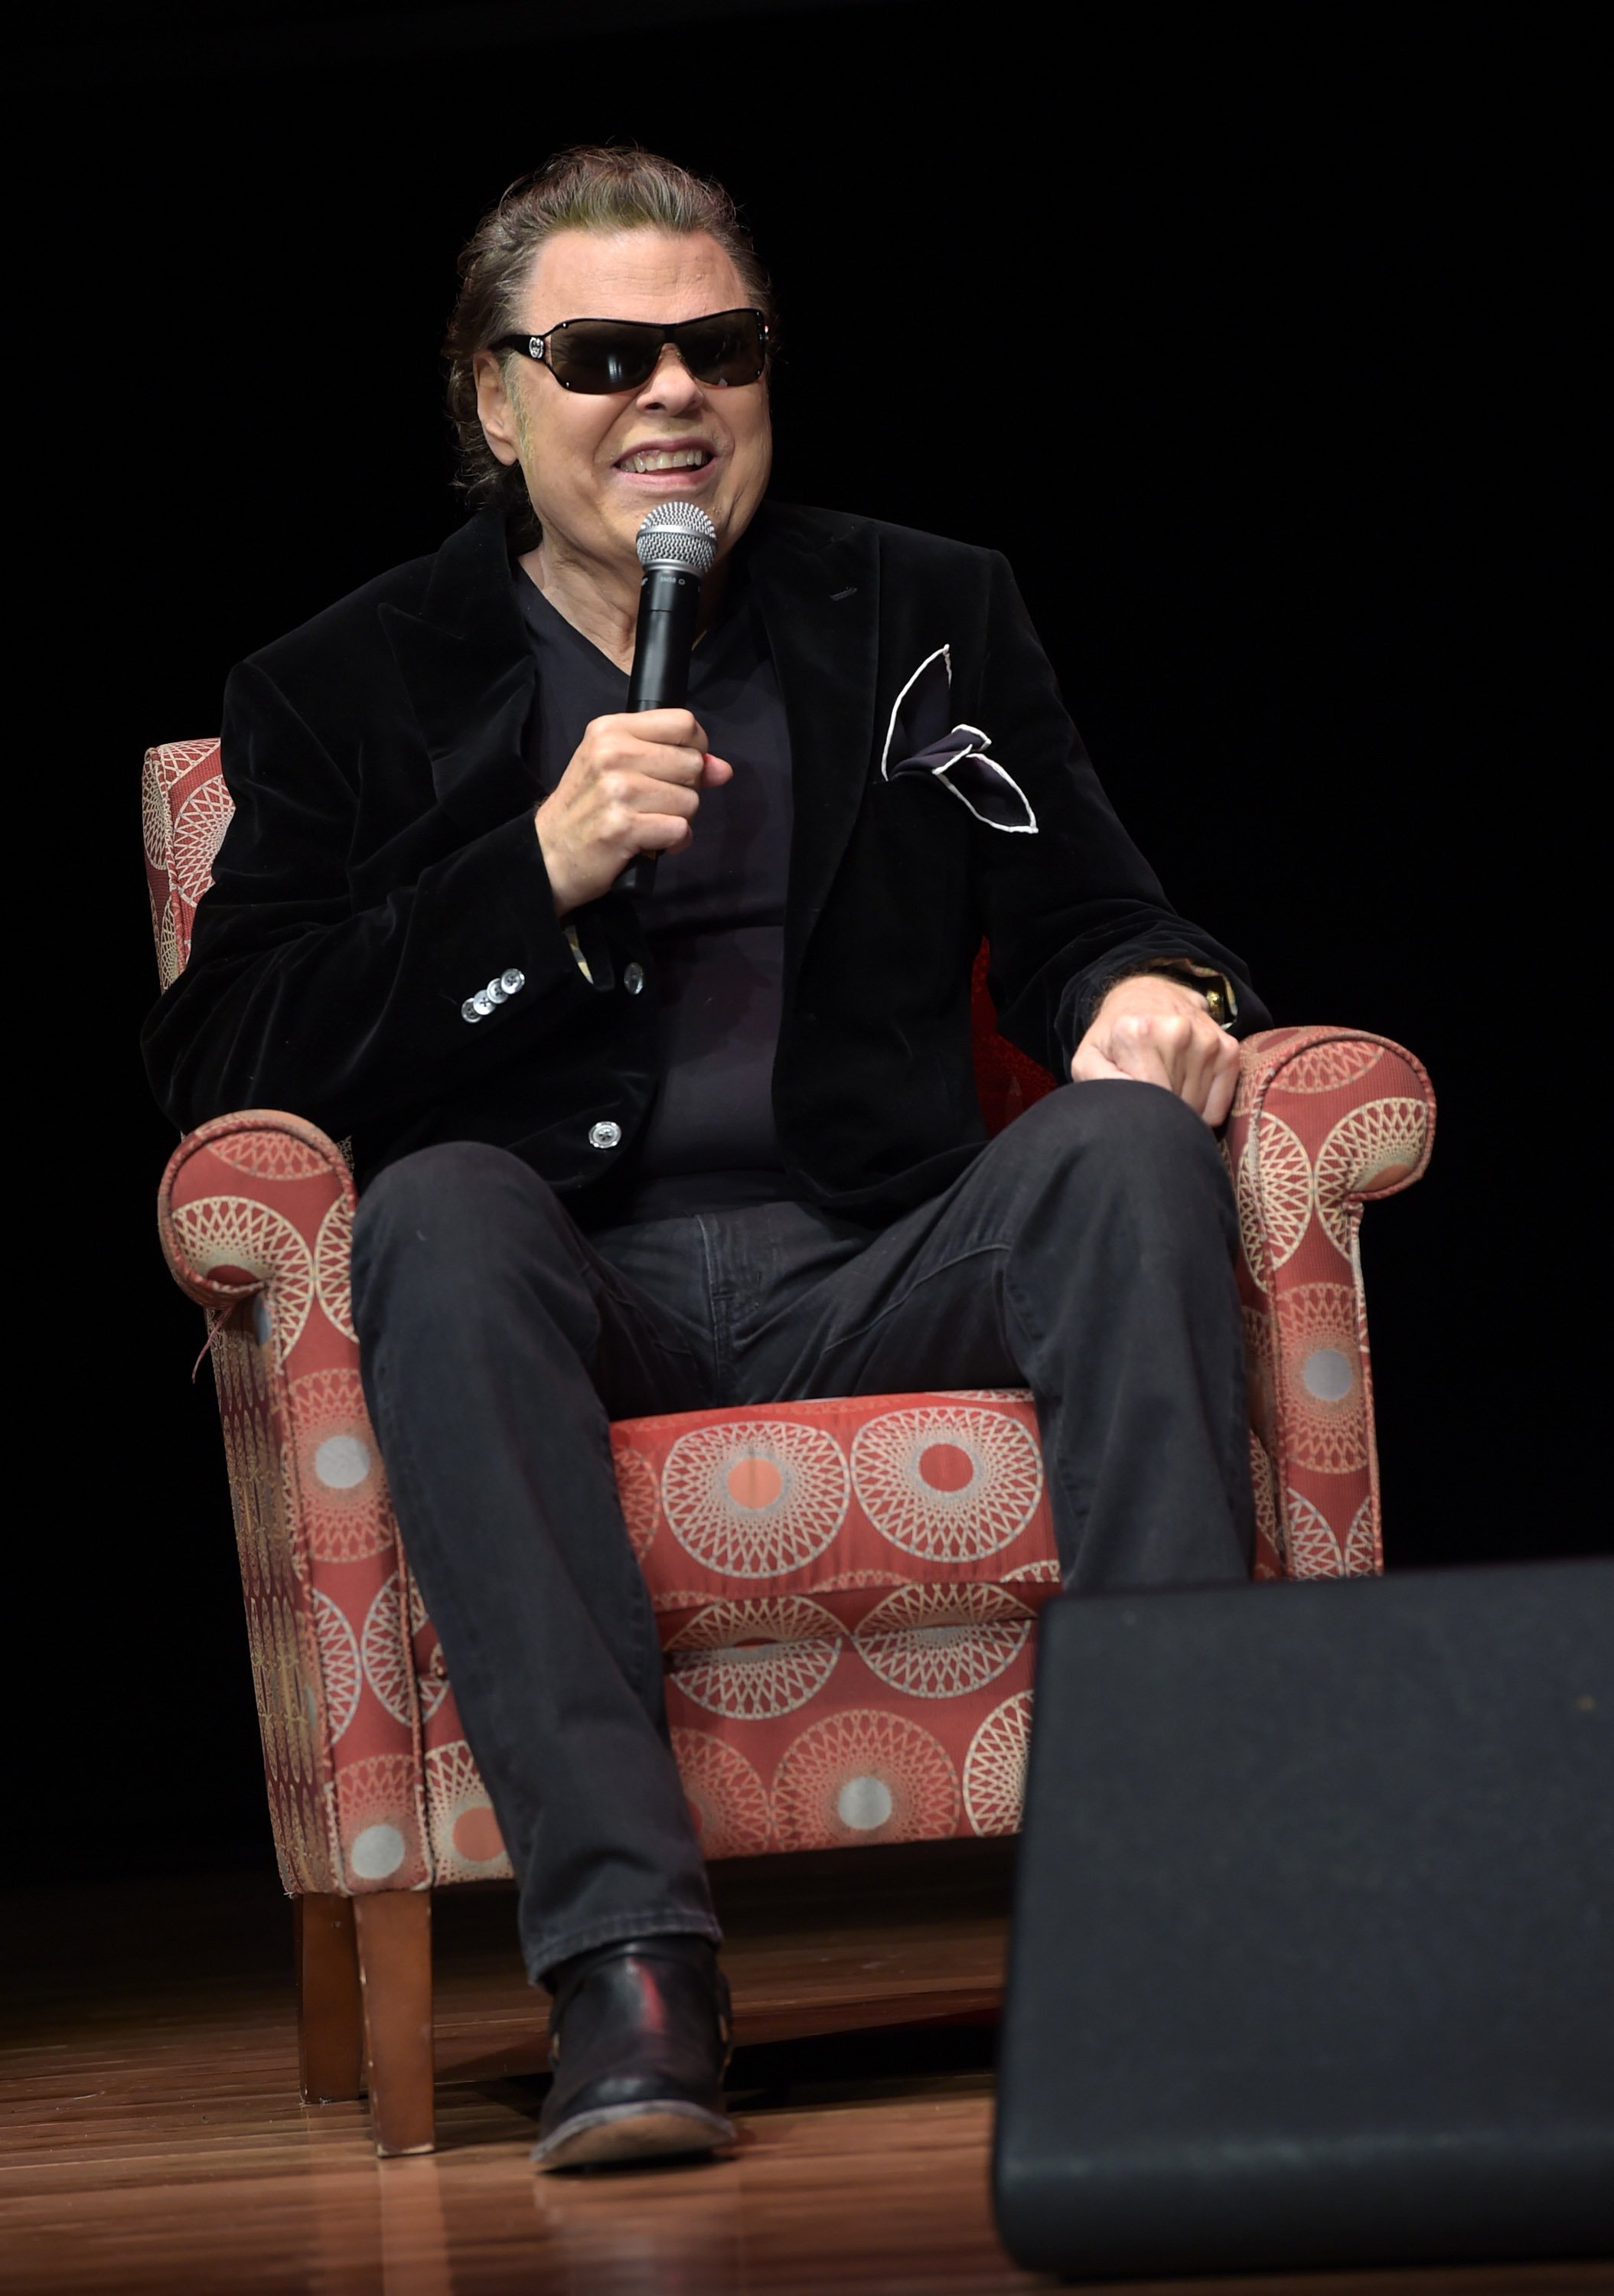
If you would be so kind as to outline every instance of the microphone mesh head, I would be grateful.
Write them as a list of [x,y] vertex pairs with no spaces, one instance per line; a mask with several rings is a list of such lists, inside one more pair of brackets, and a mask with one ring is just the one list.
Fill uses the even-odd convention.
[[670,502],[657,505],[647,513],[637,532],[635,548],[643,568],[676,567],[703,577],[714,563],[717,539],[715,526],[706,512],[692,504]]

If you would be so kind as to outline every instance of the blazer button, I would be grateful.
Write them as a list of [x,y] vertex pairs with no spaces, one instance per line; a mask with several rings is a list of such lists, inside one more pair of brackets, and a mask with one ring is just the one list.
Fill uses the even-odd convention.
[[604,1151],[611,1149],[619,1144],[622,1136],[621,1128],[615,1121],[606,1120],[594,1123],[589,1131],[588,1137],[590,1145],[597,1150]]
[[476,1023],[484,1016],[486,1008],[479,1009],[477,999],[473,997],[466,999],[462,1006],[462,1019],[471,1023]]
[[488,981],[483,993],[492,1005],[498,1006],[507,1000],[507,993],[497,978]]
[[638,995],[643,989],[645,976],[643,967],[635,961],[627,966],[623,976],[625,988],[630,995]]
[[512,968],[504,972],[500,977],[499,986],[507,996],[514,995],[525,986],[525,976],[520,971]]

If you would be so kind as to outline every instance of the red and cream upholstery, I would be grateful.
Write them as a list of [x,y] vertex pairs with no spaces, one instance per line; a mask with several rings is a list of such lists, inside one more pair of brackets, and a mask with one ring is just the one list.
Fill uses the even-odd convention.
[[[1035,1417],[1026,1395],[986,1391],[837,1399],[620,1422],[612,1433],[624,1511],[661,1628],[675,1750],[709,1856],[1009,1831],[1017,1825],[1029,1714],[1035,1615],[1059,1583]],[[275,1839],[288,1890],[348,1895],[508,1874],[498,1828],[462,1731],[437,1639],[409,1573],[360,1385],[347,1275],[355,1190],[341,1151],[308,1122],[279,1111],[217,1118],[184,1140],[163,1177],[159,1224],[175,1278],[209,1313]],[[1250,1038],[1225,1145],[1239,1201],[1260,1578],[1347,1575],[1381,1567],[1371,1383],[1356,1233],[1364,1201],[1409,1186],[1429,1160],[1435,1105],[1424,1070],[1396,1045],[1358,1030],[1314,1026]],[[145,760],[143,820],[154,932],[165,985],[187,961],[193,915],[231,811],[213,741],[154,748]],[[978,973],[977,1055],[983,1108],[995,1128],[1053,1083],[995,1033]]]

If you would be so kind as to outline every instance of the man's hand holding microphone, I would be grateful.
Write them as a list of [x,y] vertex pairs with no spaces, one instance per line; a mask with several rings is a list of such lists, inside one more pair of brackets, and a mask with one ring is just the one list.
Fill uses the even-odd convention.
[[700,584],[717,558],[717,529],[698,505],[674,501],[657,505],[643,519],[635,542],[642,574],[627,712],[592,721],[557,787],[534,817],[559,915],[607,892],[626,872],[625,889],[643,898],[652,892],[657,857],[688,848],[700,794],[732,779],[732,766],[707,753],[707,734],[684,704],[700,611]]
[[731,764],[707,752],[706,733],[688,708],[666,708],[594,719],[555,788],[535,815],[535,824],[559,916],[602,896],[640,856],[679,852],[688,848],[701,791],[720,787],[733,776]]

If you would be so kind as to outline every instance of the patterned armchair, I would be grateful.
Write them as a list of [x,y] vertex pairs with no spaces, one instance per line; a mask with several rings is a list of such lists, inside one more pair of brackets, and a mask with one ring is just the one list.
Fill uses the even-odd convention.
[[[1019,1823],[1037,1611],[1059,1585],[1035,1415],[1023,1393],[977,1391],[848,1398],[619,1422],[612,1439],[625,1514],[661,1628],[674,1747],[709,1857],[1013,1831]],[[510,1873],[493,1810],[466,1743],[436,1636],[409,1570],[362,1393],[348,1285],[354,1185],[340,1148],[296,1115],[253,1110],[209,1122],[180,1144],[160,1185],[160,1235],[176,1281],[209,1311],[276,1851],[297,1916],[305,2096],[369,2095],[381,2151],[424,2151],[432,2144],[430,1891]],[[1381,1566],[1379,1496],[1357,1229],[1364,1200],[1411,1185],[1428,1162],[1435,1108],[1425,1070],[1395,1044],[1360,1030],[1312,1026],[1250,1038],[1225,1145],[1240,1211],[1259,1578],[1372,1573]],[[213,740],[156,747],[144,761],[143,824],[154,931],[165,985],[187,961],[193,915],[231,811]],[[996,1129],[1054,1081],[995,1034],[981,967],[977,972],[976,1056],[983,1107]]]

